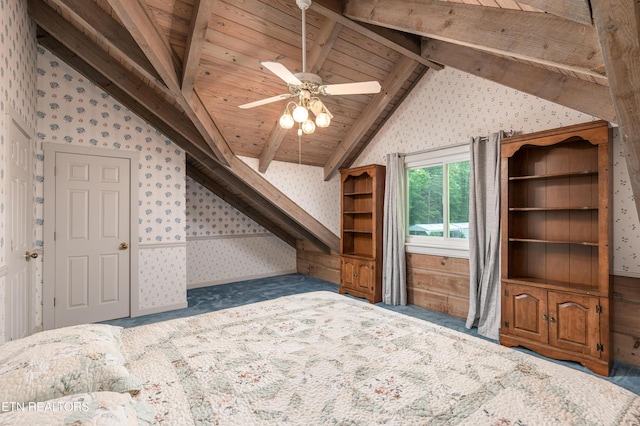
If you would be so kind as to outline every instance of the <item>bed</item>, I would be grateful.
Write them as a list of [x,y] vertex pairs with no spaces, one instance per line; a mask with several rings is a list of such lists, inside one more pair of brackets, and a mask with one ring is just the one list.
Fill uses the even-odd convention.
[[[241,425],[383,424],[412,425],[437,424],[593,424],[604,425],[640,423],[640,397],[598,377],[480,339],[331,292],[314,292],[128,329],[103,325],[76,326],[44,333],[0,346],[0,401],[16,401],[22,397],[23,404],[74,399],[79,409],[61,413],[61,425],[70,419],[81,425],[86,419],[99,418],[91,424],[200,424]],[[12,410],[1,410],[0,424],[36,423],[26,417],[42,415],[43,411],[15,404]],[[69,356],[82,347],[80,371],[73,371],[68,360],[55,367],[52,360]],[[32,366],[12,358],[32,351]],[[108,345],[107,355],[96,353],[101,343]],[[27,388],[25,396],[13,388]],[[29,339],[49,342],[34,344]],[[46,379],[44,385],[34,383]]]

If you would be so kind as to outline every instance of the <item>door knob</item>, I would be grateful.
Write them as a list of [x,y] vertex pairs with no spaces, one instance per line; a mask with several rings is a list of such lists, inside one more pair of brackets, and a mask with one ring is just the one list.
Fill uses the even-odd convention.
[[27,251],[25,253],[25,258],[28,262],[31,259],[36,259],[38,256],[38,254],[34,252],[35,253],[29,253],[31,252]]
[[121,244],[120,242],[119,249],[121,250],[125,250],[129,248],[129,246],[127,242],[122,242]]

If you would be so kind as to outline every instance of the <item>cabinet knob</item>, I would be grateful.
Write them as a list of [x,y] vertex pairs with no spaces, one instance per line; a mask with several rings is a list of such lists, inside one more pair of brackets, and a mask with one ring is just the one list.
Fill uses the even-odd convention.
[[546,312],[543,312],[542,317],[543,322],[547,322],[547,316]]
[[553,315],[551,315],[549,320],[552,324],[556,322],[556,321]]

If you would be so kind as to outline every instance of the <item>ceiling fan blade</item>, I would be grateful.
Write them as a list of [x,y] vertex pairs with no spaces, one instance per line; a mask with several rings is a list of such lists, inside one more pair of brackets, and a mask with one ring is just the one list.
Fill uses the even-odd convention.
[[324,107],[324,112],[328,114],[329,115],[331,119],[333,119],[333,115],[332,114],[324,104],[318,98],[310,103],[309,109],[312,111],[315,116],[316,116],[322,112],[322,111]]
[[261,62],[262,65],[268,69],[277,76],[284,81],[289,84],[296,85],[302,85],[302,82],[282,64],[277,62]]
[[381,89],[381,85],[376,81],[368,81],[366,82],[361,82],[349,83],[325,85],[319,87],[320,92],[327,95],[340,95],[363,94],[379,93]]
[[247,109],[267,104],[275,102],[282,100],[289,99],[295,95],[289,94],[282,94],[276,96],[256,101],[240,105],[239,104],[239,108],[243,109]]

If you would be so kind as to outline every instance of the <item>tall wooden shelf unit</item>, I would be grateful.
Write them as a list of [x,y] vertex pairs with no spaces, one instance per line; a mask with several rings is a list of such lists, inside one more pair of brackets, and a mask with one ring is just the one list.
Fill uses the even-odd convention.
[[500,342],[506,346],[523,346],[551,358],[577,361],[599,374],[608,376],[611,364],[610,346],[610,277],[609,273],[610,251],[610,155],[609,130],[606,122],[600,121],[503,139],[501,148],[502,294],[502,315]]
[[353,296],[367,299],[371,303],[379,303],[382,299],[382,246],[384,187],[386,168],[380,165],[370,165],[341,171],[341,221],[340,258],[341,266],[339,294],[347,293]]

